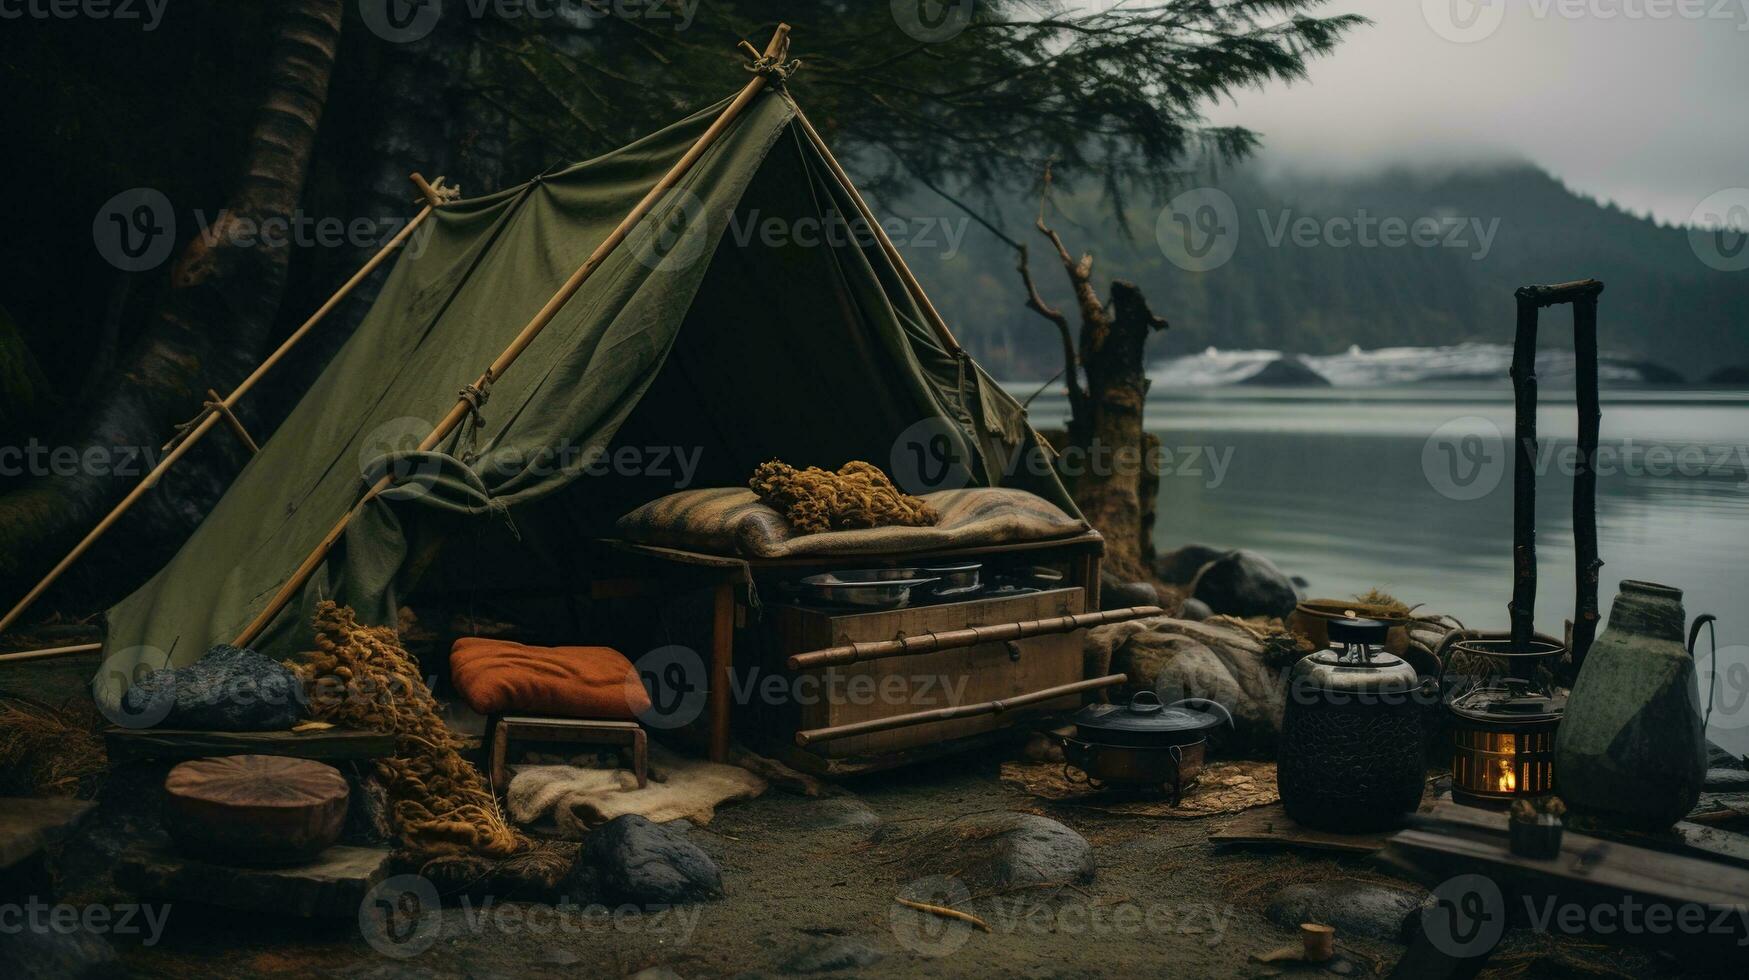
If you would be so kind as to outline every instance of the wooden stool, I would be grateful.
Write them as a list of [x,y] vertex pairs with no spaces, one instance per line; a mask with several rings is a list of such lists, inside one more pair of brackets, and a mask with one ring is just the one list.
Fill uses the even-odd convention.
[[522,716],[503,716],[491,728],[492,739],[489,780],[494,791],[503,792],[508,782],[506,761],[511,738],[528,741],[561,742],[583,744],[629,746],[632,758],[632,767],[639,788],[646,787],[648,764],[647,735],[638,723],[629,721],[593,720]]

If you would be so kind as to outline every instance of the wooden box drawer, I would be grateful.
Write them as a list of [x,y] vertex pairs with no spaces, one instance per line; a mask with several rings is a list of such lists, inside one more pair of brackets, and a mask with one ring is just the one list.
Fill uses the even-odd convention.
[[[796,731],[830,727],[953,706],[986,702],[1080,681],[1083,676],[1082,630],[1076,631],[811,670],[789,671],[783,660],[790,655],[858,642],[890,640],[927,633],[1075,615],[1084,611],[1085,593],[1078,587],[1024,595],[865,613],[828,611],[787,605],[770,609],[775,642],[767,645],[761,668],[787,679],[788,703],[767,706],[765,726],[771,736],[788,740]],[[1001,714],[985,714],[836,739],[810,746],[807,751],[829,758],[881,755],[991,731],[1009,723]],[[1070,710],[1079,704],[1080,694],[1035,706],[1040,710]]]

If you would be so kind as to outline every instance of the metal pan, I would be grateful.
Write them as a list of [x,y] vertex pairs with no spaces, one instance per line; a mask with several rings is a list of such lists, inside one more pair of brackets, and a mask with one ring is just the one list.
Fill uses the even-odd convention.
[[902,608],[910,603],[914,591],[933,585],[940,580],[933,577],[890,577],[892,573],[902,571],[916,573],[917,568],[843,571],[809,576],[792,585],[791,590],[804,602],[875,609]]

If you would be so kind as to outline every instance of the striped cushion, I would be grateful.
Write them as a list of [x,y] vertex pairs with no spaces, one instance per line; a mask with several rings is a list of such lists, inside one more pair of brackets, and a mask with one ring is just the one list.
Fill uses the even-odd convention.
[[1072,517],[1044,499],[1024,491],[998,488],[973,488],[935,492],[922,496],[941,516],[934,527],[891,527],[806,534],[794,530],[777,511],[759,501],[753,492],[739,487],[684,491],[647,503],[618,520],[617,531],[623,539],[643,544],[755,559],[890,554],[963,549],[1074,536],[1090,529],[1085,521]]

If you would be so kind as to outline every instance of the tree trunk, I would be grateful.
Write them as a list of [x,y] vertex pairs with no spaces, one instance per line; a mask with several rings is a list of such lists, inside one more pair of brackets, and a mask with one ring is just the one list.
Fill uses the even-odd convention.
[[1088,465],[1075,482],[1075,498],[1087,519],[1107,537],[1106,563],[1114,574],[1129,580],[1145,580],[1151,576],[1142,559],[1142,511],[1140,494],[1144,463],[1143,412],[1150,383],[1145,372],[1145,343],[1152,332],[1166,329],[1167,321],[1152,312],[1139,288],[1125,280],[1112,281],[1111,302],[1098,320],[1084,320],[1081,351],[1087,383],[1087,418],[1071,419],[1071,433],[1076,435],[1076,445],[1089,449]]
[[[229,390],[265,355],[287,275],[291,245],[285,236],[251,235],[233,240],[232,233],[273,227],[266,222],[291,219],[298,206],[334,63],[341,28],[342,0],[286,0],[268,59],[267,87],[252,131],[242,177],[221,217],[185,247],[170,272],[170,290],[126,359],[85,414],[82,436],[71,441],[84,459],[88,450],[104,454],[111,464],[79,467],[76,475],[41,478],[0,499],[0,584],[8,598],[22,591],[139,480],[143,467],[116,473],[127,454],[160,446],[175,424],[198,411],[206,387]],[[174,478],[175,492],[162,489],[148,496],[131,516],[131,527],[153,529],[153,537],[111,556],[145,568],[156,564],[207,511],[242,458],[235,446],[205,446],[185,461],[189,471]],[[202,467],[200,457],[215,451],[229,457],[230,467]],[[102,548],[88,562],[107,566]]]

